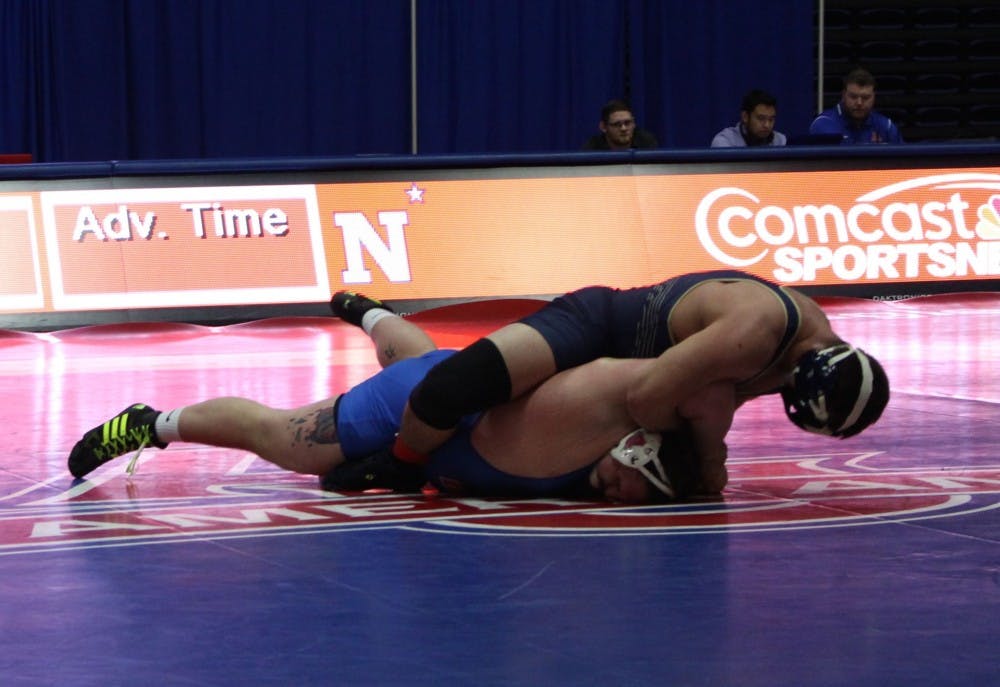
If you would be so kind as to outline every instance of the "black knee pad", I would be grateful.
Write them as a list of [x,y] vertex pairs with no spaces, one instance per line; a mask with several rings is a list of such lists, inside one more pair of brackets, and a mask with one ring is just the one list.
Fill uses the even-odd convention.
[[510,399],[512,387],[508,369],[500,351],[491,340],[483,338],[437,364],[414,389],[409,398],[410,408],[418,418],[431,427],[444,430],[454,428],[464,415],[479,412]]

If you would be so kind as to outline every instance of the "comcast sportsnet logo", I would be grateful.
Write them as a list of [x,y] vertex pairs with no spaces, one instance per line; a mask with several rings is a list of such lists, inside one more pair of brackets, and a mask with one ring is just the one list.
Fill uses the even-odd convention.
[[[843,186],[832,200],[799,204],[766,197],[737,186],[717,188],[703,197],[697,207],[695,221],[698,239],[707,252],[720,263],[737,268],[770,267],[774,279],[783,283],[806,282],[870,281],[881,282],[1000,276],[1000,175],[984,173],[948,173],[912,178],[885,185],[852,197],[847,194],[865,180],[875,178],[874,173],[846,172],[828,173]],[[787,198],[790,190],[782,188],[782,195]]]

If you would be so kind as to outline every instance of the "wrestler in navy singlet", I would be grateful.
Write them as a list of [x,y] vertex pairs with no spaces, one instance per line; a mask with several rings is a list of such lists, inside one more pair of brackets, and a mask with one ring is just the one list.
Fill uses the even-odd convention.
[[519,321],[540,332],[552,348],[558,371],[581,365],[601,357],[634,358],[656,358],[674,344],[669,327],[671,311],[690,290],[707,281],[754,281],[772,289],[786,311],[786,329],[777,350],[768,365],[780,358],[792,341],[799,327],[801,318],[798,306],[782,287],[752,274],[734,270],[721,270],[682,275],[652,286],[624,289],[599,286],[584,288],[557,298],[544,308]]
[[[383,369],[380,373],[356,386],[341,396],[336,404],[335,419],[339,442],[347,460],[357,460],[392,443],[398,429],[404,406],[413,388],[435,364],[454,354],[455,350],[436,350],[419,357],[401,360]],[[588,481],[591,465],[555,478],[528,478],[511,475],[494,468],[471,445],[470,434],[479,418],[479,414],[463,417],[455,435],[441,447],[432,453],[427,468],[428,479],[444,492],[504,496],[581,496],[594,494]]]

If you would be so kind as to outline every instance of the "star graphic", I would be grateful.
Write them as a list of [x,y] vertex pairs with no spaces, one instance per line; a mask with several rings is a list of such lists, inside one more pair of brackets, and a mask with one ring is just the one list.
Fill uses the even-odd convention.
[[423,197],[425,190],[418,187],[414,181],[409,189],[405,192],[409,197],[409,201],[411,204],[416,203],[424,203]]

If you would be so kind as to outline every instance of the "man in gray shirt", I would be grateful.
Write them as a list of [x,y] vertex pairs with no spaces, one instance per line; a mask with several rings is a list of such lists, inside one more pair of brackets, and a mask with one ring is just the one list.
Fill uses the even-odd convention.
[[774,130],[776,115],[776,98],[765,91],[755,89],[745,95],[741,104],[740,121],[734,126],[728,127],[719,132],[711,142],[711,147],[785,146],[787,142],[786,135]]

